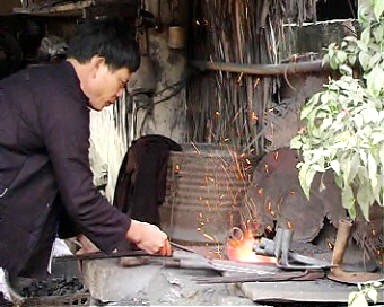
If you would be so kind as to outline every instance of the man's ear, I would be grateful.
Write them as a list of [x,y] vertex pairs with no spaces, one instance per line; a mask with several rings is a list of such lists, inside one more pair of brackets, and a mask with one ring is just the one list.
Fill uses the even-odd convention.
[[90,62],[91,64],[92,71],[96,74],[96,73],[101,66],[105,65],[105,58],[101,56],[97,55],[96,55],[92,57]]

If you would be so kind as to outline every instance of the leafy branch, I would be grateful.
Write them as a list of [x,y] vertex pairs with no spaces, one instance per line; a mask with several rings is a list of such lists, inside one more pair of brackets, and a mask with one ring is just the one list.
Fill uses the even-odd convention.
[[348,306],[351,307],[362,307],[369,306],[368,301],[369,300],[373,301],[376,305],[378,293],[377,290],[383,288],[383,284],[380,282],[376,281],[376,282],[364,284],[358,284],[358,287],[359,291],[354,291],[349,294],[348,302]]
[[306,121],[306,129],[297,135],[291,142],[291,148],[302,150],[303,161],[298,164],[300,183],[307,197],[315,174],[322,173],[330,169],[334,171],[335,181],[341,189],[343,207],[348,210],[351,218],[356,218],[356,203],[358,204],[366,220],[369,220],[369,207],[376,202],[382,206],[384,205],[384,51],[384,0],[373,0],[371,8],[359,7],[359,21],[362,31],[360,37],[348,36],[344,37],[340,45],[330,44],[325,60],[328,60],[332,69],[339,70],[341,77],[337,80],[330,80],[319,93],[315,94],[304,107],[300,115],[302,120]]

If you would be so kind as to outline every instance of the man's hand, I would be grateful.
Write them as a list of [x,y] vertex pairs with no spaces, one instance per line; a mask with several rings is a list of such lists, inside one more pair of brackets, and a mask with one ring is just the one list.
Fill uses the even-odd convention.
[[126,234],[126,239],[135,244],[140,248],[144,250],[150,254],[160,254],[165,256],[172,254],[172,249],[168,241],[167,236],[164,232],[157,227],[146,222],[142,222],[135,220],[131,220],[131,225]]

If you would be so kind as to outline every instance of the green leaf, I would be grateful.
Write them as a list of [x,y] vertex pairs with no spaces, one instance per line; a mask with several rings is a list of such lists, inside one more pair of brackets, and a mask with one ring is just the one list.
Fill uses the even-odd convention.
[[329,43],[328,49],[328,53],[331,58],[334,54],[336,49],[335,50],[336,44],[337,43],[331,43],[330,45]]
[[349,215],[350,218],[354,220],[355,220],[357,215],[356,212],[356,208],[354,204],[348,211]]
[[351,65],[355,65],[357,58],[358,57],[354,54],[350,54],[349,56],[348,54],[348,60]]
[[339,71],[344,75],[351,76],[352,74],[352,69],[346,64],[341,64],[339,68]]
[[302,109],[300,116],[301,121],[302,120],[306,118],[312,111],[313,113],[313,104],[316,104],[321,94],[319,93],[317,94],[315,94]]
[[367,84],[367,88],[370,92],[371,93],[376,96],[379,95],[380,91],[384,89],[384,71],[378,67],[374,67],[371,72],[369,72],[366,76]]
[[368,176],[372,187],[374,190],[377,184],[377,164],[375,158],[371,155],[373,154],[368,153]]
[[383,41],[384,37],[384,26],[382,24],[378,25],[375,29],[374,27],[373,34],[375,38],[375,40],[377,43],[381,43]]
[[325,63],[329,63],[330,59],[330,55],[327,53],[326,53],[323,58],[322,65],[322,67]]
[[302,187],[303,191],[307,198],[308,200],[309,198],[309,186],[306,180],[306,175],[308,171],[308,166],[307,164],[303,164],[300,168],[299,171],[299,175],[298,175],[300,186]]
[[351,43],[356,43],[357,39],[356,36],[350,35],[348,36],[346,36],[342,39],[345,41]]
[[[308,184],[309,189],[310,189],[313,181],[314,175],[315,177],[316,172],[313,168],[309,168],[307,173],[306,176],[306,181]],[[309,191],[308,194],[309,196]]]
[[343,186],[341,198],[342,196],[342,202],[343,208],[348,209],[352,208],[353,207],[355,202],[353,193],[351,188],[349,184],[347,184]]
[[367,27],[361,34],[360,38],[361,42],[365,44],[366,45],[370,44],[369,43],[370,37],[370,27]]
[[362,165],[366,166],[367,164],[367,155],[365,151],[363,150],[359,150],[359,152],[360,160],[362,161]]
[[309,198],[309,193],[310,189],[314,176],[316,172],[311,167],[306,164],[303,164],[299,171],[299,181],[302,188],[307,198],[308,200]]
[[360,184],[358,188],[356,199],[359,206],[366,220],[369,221],[369,211],[371,191],[368,185],[366,184]]
[[338,51],[340,52],[337,52],[337,58],[339,62],[339,63],[343,63],[347,60],[348,56],[346,52],[342,51]]
[[374,132],[371,134],[372,142],[373,144],[377,144],[383,142],[384,140],[384,132]]
[[360,114],[355,114],[357,115],[352,118],[352,119],[355,124],[356,124],[356,128],[359,129],[363,126],[364,122],[364,119],[362,115]]
[[340,176],[336,176],[335,175],[334,180],[338,187],[342,189],[343,185],[342,177]]
[[377,300],[377,296],[378,294],[376,290],[374,289],[369,289],[367,292],[367,297],[370,299],[376,304]]
[[371,69],[382,59],[382,55],[381,53],[377,53],[373,55],[370,59],[368,63],[368,67]]
[[333,55],[332,57],[331,55],[330,62],[330,67],[334,70],[336,70],[337,69],[339,64],[339,60],[338,60],[337,56]]
[[338,160],[332,160],[330,163],[331,168],[332,168],[337,175],[340,175],[340,164]]
[[348,306],[351,307],[365,307],[369,306],[367,300],[366,302],[365,296],[363,293],[357,292],[350,292],[348,298]]
[[353,182],[354,179],[358,171],[359,165],[360,167],[360,159],[358,154],[354,153],[350,158],[350,169],[348,177],[348,182]]
[[290,148],[293,149],[301,149],[303,144],[301,140],[301,136],[299,135],[295,137],[290,141]]
[[368,5],[360,5],[360,3],[359,2],[358,9],[358,19],[361,29],[363,29],[369,25],[370,23],[370,15],[369,13],[370,9]]
[[[374,107],[367,107],[361,112],[363,116],[363,118],[365,123],[376,122],[377,122],[378,116],[379,115],[377,111]],[[366,129],[369,129],[369,126],[365,126]],[[371,129],[368,134],[371,135]]]
[[370,58],[369,54],[365,52],[360,52],[358,58],[359,56],[359,61],[362,66],[364,69],[365,71],[368,66]]
[[384,1],[380,0],[379,1],[375,1],[374,8],[374,13],[377,20],[379,20],[380,16],[381,16],[384,10]]

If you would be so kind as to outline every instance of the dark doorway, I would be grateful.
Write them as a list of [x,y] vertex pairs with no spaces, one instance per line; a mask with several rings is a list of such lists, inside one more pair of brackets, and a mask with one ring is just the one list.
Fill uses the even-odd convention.
[[353,18],[353,19],[357,18],[357,14],[358,2],[357,0],[318,0],[316,6],[317,20],[320,21],[335,19],[346,19]]

